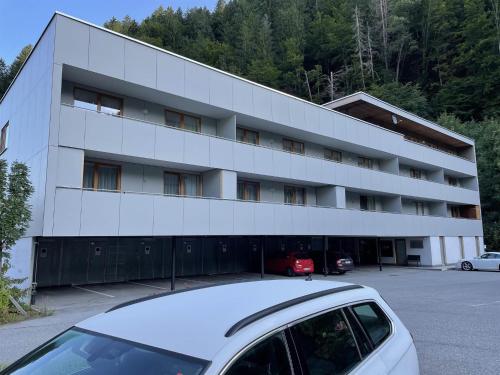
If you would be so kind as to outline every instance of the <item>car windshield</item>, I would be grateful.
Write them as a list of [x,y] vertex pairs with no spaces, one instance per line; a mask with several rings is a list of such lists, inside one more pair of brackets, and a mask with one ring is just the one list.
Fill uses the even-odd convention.
[[119,375],[137,374],[146,375],[160,374],[165,375],[200,375],[208,363],[207,361],[119,339],[73,328],[60,335],[30,354],[26,356],[9,368],[3,374],[9,374],[22,375],[26,374],[35,375],[49,374],[54,375],[92,375],[96,374]]

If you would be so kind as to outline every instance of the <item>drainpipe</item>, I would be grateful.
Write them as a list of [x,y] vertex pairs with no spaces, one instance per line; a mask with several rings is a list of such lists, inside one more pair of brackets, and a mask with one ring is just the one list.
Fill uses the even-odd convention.
[[173,237],[172,240],[173,245],[172,248],[172,257],[171,262],[172,260],[171,267],[171,291],[175,291],[175,284],[176,280],[175,275],[176,269],[175,271],[176,255],[176,244],[175,237]]
[[378,260],[379,267],[379,271],[382,271],[381,254],[380,251],[380,243],[379,245],[380,240],[378,237],[376,240],[376,245]]
[[328,274],[328,265],[327,260],[328,242],[328,237],[326,236],[324,236],[323,256],[324,264],[324,276],[326,277]]
[[261,250],[260,254],[261,268],[261,279],[265,278],[264,277],[264,244],[265,238],[261,240]]

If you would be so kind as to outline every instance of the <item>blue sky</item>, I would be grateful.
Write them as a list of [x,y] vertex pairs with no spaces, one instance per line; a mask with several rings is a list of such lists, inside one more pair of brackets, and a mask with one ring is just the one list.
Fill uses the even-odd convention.
[[10,64],[22,48],[28,44],[34,44],[47,24],[53,13],[57,10],[99,25],[114,16],[120,19],[127,14],[139,21],[152,13],[160,5],[186,9],[196,6],[206,6],[212,10],[217,0],[0,0],[0,57]]

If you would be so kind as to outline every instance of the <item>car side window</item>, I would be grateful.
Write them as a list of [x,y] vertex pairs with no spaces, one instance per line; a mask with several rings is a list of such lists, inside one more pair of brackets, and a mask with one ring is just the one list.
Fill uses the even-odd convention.
[[490,255],[491,254],[485,253],[487,254],[484,254],[480,257],[483,259],[488,259]]
[[292,375],[291,365],[284,337],[282,331],[268,338],[252,347],[238,359],[236,361],[225,374],[228,375]]
[[347,318],[354,336],[359,348],[361,354],[364,359],[372,350],[371,342],[367,335],[364,331],[351,309],[345,307],[344,312]]
[[369,302],[352,306],[352,310],[370,338],[374,347],[378,346],[391,334],[391,324],[389,320],[378,305],[374,302]]
[[352,333],[346,320],[344,315],[341,310],[335,310],[309,319],[299,323],[291,327],[294,342],[301,358],[302,365],[305,366],[305,373],[311,375],[344,374],[354,367],[362,360]]

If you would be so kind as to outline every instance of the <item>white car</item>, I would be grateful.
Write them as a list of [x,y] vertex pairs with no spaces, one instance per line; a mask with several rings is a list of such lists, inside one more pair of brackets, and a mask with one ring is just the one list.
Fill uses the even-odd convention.
[[394,313],[373,288],[339,282],[294,280],[272,280],[229,284],[188,290],[149,297],[119,305],[106,312],[85,320],[43,345],[5,369],[1,374],[63,374],[82,375],[105,374],[176,375],[219,374],[235,375],[344,374],[419,374],[419,368],[416,351],[411,335]]
[[462,270],[466,271],[479,270],[500,270],[500,252],[486,252],[480,256],[469,259],[463,259],[459,262],[459,266]]

